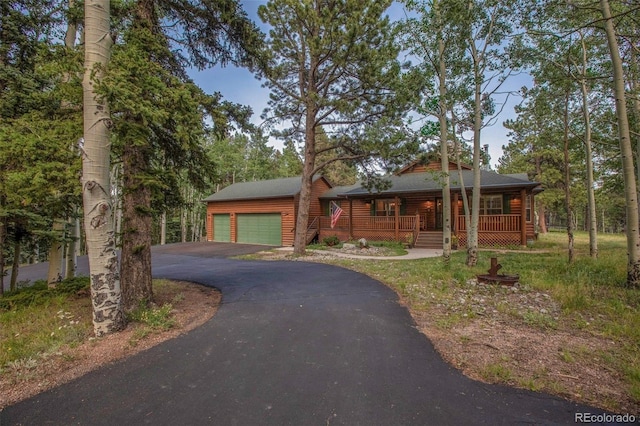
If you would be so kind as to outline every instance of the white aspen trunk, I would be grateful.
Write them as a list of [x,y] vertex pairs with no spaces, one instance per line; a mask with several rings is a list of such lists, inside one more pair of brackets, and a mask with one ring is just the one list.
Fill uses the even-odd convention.
[[166,242],[166,231],[167,219],[167,215],[166,211],[163,211],[161,217],[161,221],[160,228],[161,226],[160,233],[160,244],[165,246]]
[[478,246],[479,242],[478,235],[481,191],[480,147],[480,143],[482,120],[482,111],[481,84],[482,76],[479,69],[479,54],[476,49],[472,38],[469,43],[473,53],[474,79],[474,113],[473,146],[473,182],[470,226],[467,233],[467,255],[466,264],[469,266],[476,266],[478,259]]
[[625,188],[626,214],[626,228],[628,259],[626,285],[631,288],[640,288],[640,248],[638,198],[630,134],[630,130],[626,106],[624,73],[610,8],[608,0],[600,0],[601,11],[604,18],[608,44],[613,70],[614,93],[618,126],[618,134],[621,153],[622,166]]
[[202,212],[200,212],[200,214],[198,216],[198,220],[197,233],[196,238],[197,236],[197,241],[202,241],[202,233],[204,226],[204,221]]
[[58,240],[52,242],[49,252],[48,260],[49,264],[47,278],[48,287],[52,288],[55,287],[58,282],[62,280],[63,274],[62,266],[64,258],[63,253],[63,244],[61,240],[63,236],[65,226],[62,221],[55,219],[53,222],[52,230]]
[[569,94],[568,90],[565,94],[565,101],[563,117],[563,148],[564,170],[564,180],[565,206],[567,214],[567,226],[568,248],[568,262],[572,263],[574,259],[574,231],[575,227],[574,222],[575,218],[570,187],[571,175],[569,156]]
[[115,240],[109,176],[110,170],[110,137],[109,132],[110,116],[107,104],[97,96],[94,85],[102,76],[109,61],[111,47],[113,43],[110,33],[110,0],[85,0],[85,69],[83,81],[84,126],[82,190],[83,198],[85,231],[90,273],[94,331],[97,337],[122,329],[126,323],[122,308],[118,260],[115,248]]
[[197,226],[196,222],[197,218],[197,209],[195,203],[195,190],[192,186],[190,189],[190,199],[189,203],[190,209],[190,220],[189,220],[191,227],[191,231],[190,233],[191,237],[191,241],[194,242],[196,237],[196,232]]
[[21,242],[18,238],[14,243],[14,253],[11,271],[10,287],[11,291],[17,291],[17,286],[19,271],[20,256],[21,246]]
[[580,33],[583,56],[581,85],[585,131],[584,141],[586,154],[587,180],[588,221],[589,238],[590,256],[594,259],[598,257],[597,230],[597,219],[594,184],[594,175],[592,153],[591,128],[588,97],[589,93],[586,80],[586,74],[588,65],[586,44],[583,36]]
[[439,67],[438,77],[439,79],[439,113],[440,137],[441,169],[443,182],[442,191],[443,207],[442,211],[443,251],[443,258],[445,262],[449,262],[451,255],[451,204],[450,181],[448,149],[448,132],[446,96],[447,94],[446,79],[445,48],[443,37],[442,22],[439,7],[439,3],[434,2],[434,10],[437,17],[439,34],[438,41]]
[[467,234],[470,227],[470,212],[467,192],[466,189],[463,177],[461,161],[460,158],[459,143],[455,133],[456,124],[455,115],[452,109],[452,122],[454,145],[455,156],[457,165],[458,177],[460,184],[461,195],[463,203],[464,214],[465,220],[465,227]]
[[185,207],[182,207],[181,210],[180,222],[181,224],[181,241],[182,243],[186,242],[187,238],[186,233],[187,235],[187,212]]
[[[628,79],[631,90],[631,103],[634,119],[632,122],[635,124],[634,128],[630,130],[630,136],[634,135],[635,139],[636,153],[636,187],[639,192],[637,198],[640,207],[640,182],[637,180],[640,179],[640,60],[637,47],[629,49],[630,50],[630,62],[628,66],[629,77]],[[634,24],[633,27],[633,32],[635,36],[639,36],[638,26]]]

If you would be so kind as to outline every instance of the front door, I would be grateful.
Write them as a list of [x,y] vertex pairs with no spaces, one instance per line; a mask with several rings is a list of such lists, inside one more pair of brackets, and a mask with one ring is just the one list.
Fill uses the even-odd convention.
[[442,218],[443,206],[443,202],[442,198],[436,198],[435,207],[435,218],[436,220],[435,229],[439,231],[443,229],[443,222]]

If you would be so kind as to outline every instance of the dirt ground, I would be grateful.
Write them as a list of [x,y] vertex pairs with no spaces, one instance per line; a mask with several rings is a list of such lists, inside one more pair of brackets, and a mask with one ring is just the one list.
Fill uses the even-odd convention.
[[136,331],[140,325],[129,325],[124,331],[98,339],[92,339],[74,348],[66,347],[34,364],[20,367],[20,371],[15,371],[0,376],[0,408],[7,406],[64,383],[68,382],[102,366],[135,354],[194,329],[214,316],[221,299],[220,293],[214,289],[181,281],[180,298],[175,299],[173,294],[164,295],[168,300],[155,300],[159,305],[171,301],[177,325],[170,330],[153,332],[142,338],[137,337]]

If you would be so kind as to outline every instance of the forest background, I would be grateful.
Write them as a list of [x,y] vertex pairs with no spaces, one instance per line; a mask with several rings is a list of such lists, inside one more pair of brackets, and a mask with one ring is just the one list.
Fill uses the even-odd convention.
[[[374,42],[389,48],[383,52],[393,59],[357,77],[374,88],[373,75],[386,78],[396,74],[375,105],[346,106],[345,98],[332,101],[344,116],[351,114],[348,130],[333,123],[313,128],[313,162],[328,166],[320,171],[336,185],[353,183],[410,158],[439,159],[452,155],[477,167],[492,167],[479,136],[501,118],[508,95],[521,100],[512,118],[503,122],[509,133],[496,167],[500,173],[526,173],[546,189],[537,199],[538,232],[554,227],[568,230],[570,249],[574,229],[630,233],[629,209],[637,205],[637,171],[627,165],[640,167],[639,28],[637,2],[478,2],[408,1],[404,3],[334,2],[305,2],[273,0],[257,11],[264,24],[256,25],[237,1],[118,1],[106,2],[112,40],[108,65],[92,68],[97,97],[109,104],[108,126],[110,145],[108,197],[115,245],[137,255],[150,248],[135,239],[135,234],[148,234],[151,244],[202,240],[206,218],[203,198],[231,183],[301,175],[310,156],[300,118],[309,108],[276,93],[287,93],[274,64],[286,56],[282,41],[291,36],[268,9],[316,10],[318,21],[337,6],[364,11],[370,38],[362,57],[375,51]],[[19,265],[49,260],[49,283],[74,274],[76,256],[85,253],[81,175],[84,152],[83,123],[83,79],[87,70],[85,44],[86,4],[73,0],[13,0],[2,3],[0,37],[0,255],[2,290],[19,286]],[[265,111],[227,101],[215,88],[204,90],[190,77],[196,71],[231,65],[245,68],[259,77],[272,92]],[[516,76],[526,74],[535,84],[514,91],[508,88]],[[363,120],[353,126],[353,115],[369,111],[376,124]],[[620,103],[626,106],[627,136],[621,135]],[[388,134],[403,135],[404,143],[385,139]],[[630,247],[630,271],[639,264]],[[346,64],[336,53],[335,69]],[[622,71],[618,72],[612,51],[618,55]],[[614,95],[615,83],[620,83],[624,93]],[[393,21],[387,17],[387,6],[393,6]],[[394,151],[373,144],[395,144]],[[353,25],[346,19],[341,28]],[[262,113],[260,121],[250,117]]]

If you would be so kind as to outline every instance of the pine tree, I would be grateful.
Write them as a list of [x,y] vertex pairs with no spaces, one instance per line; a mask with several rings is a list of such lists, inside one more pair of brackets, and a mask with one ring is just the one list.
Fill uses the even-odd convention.
[[272,26],[267,44],[271,57],[262,67],[261,73],[272,91],[270,109],[265,114],[275,122],[288,122],[293,126],[279,135],[302,142],[303,161],[302,180],[295,229],[294,250],[295,254],[303,254],[305,250],[312,180],[323,164],[317,164],[317,137],[320,127],[326,131],[333,146],[335,160],[339,158],[358,161],[364,171],[374,156],[393,158],[394,150],[401,147],[406,140],[400,119],[406,111],[409,94],[414,95],[416,91],[400,85],[401,67],[397,60],[398,52],[389,21],[383,14],[389,5],[390,1],[328,0],[299,1],[295,0],[273,0],[258,10],[261,19]]
[[[211,132],[222,138],[228,136],[229,122],[233,120],[245,125],[250,109],[224,102],[218,94],[207,96],[187,78],[185,65],[201,67],[230,62],[239,65],[251,64],[249,51],[257,55],[260,37],[257,30],[235,0],[197,2],[189,7],[159,0],[137,0],[131,11],[123,10],[131,23],[123,28],[123,42],[114,47],[113,62],[100,91],[111,104],[117,155],[121,156],[123,167],[123,182],[122,260],[121,271],[125,309],[130,310],[153,299],[151,275],[152,220],[167,210],[165,192],[179,194],[178,200],[188,208],[193,205],[194,190],[202,190],[213,176],[213,168],[203,144],[208,118],[214,123]],[[180,31],[182,51],[172,48],[169,31]],[[189,215],[183,208],[182,239],[187,240],[186,222]],[[193,222],[197,212],[192,209]]]

